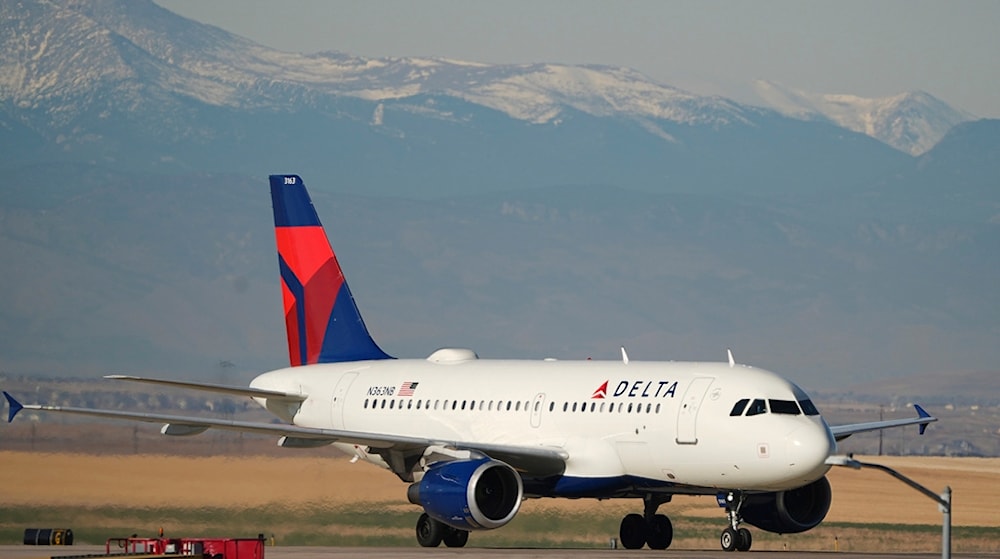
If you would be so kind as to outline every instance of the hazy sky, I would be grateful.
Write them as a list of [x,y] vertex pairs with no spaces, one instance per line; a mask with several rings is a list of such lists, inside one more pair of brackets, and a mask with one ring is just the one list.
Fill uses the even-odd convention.
[[440,0],[407,1],[255,0],[157,0],[159,4],[181,15],[231,31],[277,49],[309,53],[331,49],[367,57],[398,56],[432,56],[496,63],[556,62],[609,64],[633,67],[662,82],[701,93],[720,94],[740,100],[756,102],[749,85],[754,79],[766,79],[808,91],[878,97],[919,89],[980,117],[1000,118],[1000,1],[943,1],[879,0],[823,2],[803,1],[700,1],[696,2],[559,0],[555,1],[474,1]]

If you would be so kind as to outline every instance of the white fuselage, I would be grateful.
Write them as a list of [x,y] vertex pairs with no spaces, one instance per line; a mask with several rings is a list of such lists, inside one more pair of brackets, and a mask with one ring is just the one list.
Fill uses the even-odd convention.
[[[269,405],[262,398],[256,400],[283,419],[300,426],[433,439],[444,445],[455,443],[537,446],[562,449],[568,454],[563,478],[574,481],[552,489],[553,496],[613,496],[615,487],[638,483],[676,493],[712,493],[721,488],[755,491],[777,491],[803,486],[823,476],[829,468],[824,462],[835,449],[834,437],[820,415],[777,413],[771,410],[809,399],[799,387],[774,373],[746,366],[723,363],[688,362],[480,360],[460,350],[441,350],[425,360],[379,360],[294,367],[261,374],[251,383],[251,387],[308,395],[300,406]],[[730,415],[739,400],[768,402],[768,410],[754,415]],[[352,444],[339,447],[384,467],[382,458]]]

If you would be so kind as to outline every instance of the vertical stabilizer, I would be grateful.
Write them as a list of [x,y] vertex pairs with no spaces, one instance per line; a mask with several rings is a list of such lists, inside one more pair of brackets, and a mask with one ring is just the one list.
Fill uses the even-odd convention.
[[292,366],[311,364],[392,358],[379,348],[367,331],[336,258],[301,178],[295,175],[270,175],[270,184],[290,361]]

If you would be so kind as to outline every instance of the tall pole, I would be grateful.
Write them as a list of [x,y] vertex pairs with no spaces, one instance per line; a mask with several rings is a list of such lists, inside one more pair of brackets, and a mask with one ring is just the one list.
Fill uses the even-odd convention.
[[839,457],[834,461],[827,460],[827,464],[849,467],[857,469],[864,467],[877,469],[887,473],[938,503],[940,511],[943,515],[942,538],[942,559],[951,559],[951,531],[952,491],[950,486],[946,486],[944,492],[939,495],[899,472],[885,465],[863,462],[854,459],[850,455]]
[[[880,429],[878,432],[879,436],[878,451],[878,456],[883,456],[883,436],[884,430]],[[880,405],[880,422],[884,420],[884,405]]]
[[943,502],[938,505],[943,515],[942,538],[942,559],[951,559],[951,519],[952,497],[952,490],[950,486],[946,486],[941,498]]

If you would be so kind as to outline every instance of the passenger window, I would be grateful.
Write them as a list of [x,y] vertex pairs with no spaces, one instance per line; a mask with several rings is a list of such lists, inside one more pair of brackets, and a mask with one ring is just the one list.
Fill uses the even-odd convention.
[[788,415],[798,415],[801,413],[797,404],[794,400],[791,401],[787,400],[769,400],[769,405],[772,413]]
[[750,405],[746,413],[747,416],[752,416],[767,413],[767,409],[766,402],[762,399],[755,399]]
[[812,416],[819,415],[819,411],[809,399],[805,399],[807,400],[798,401],[801,406],[803,413],[808,416]]
[[735,404],[730,413],[730,416],[741,416],[750,400],[748,399],[741,399]]
[[[457,400],[453,401],[452,400],[452,404],[451,409],[454,410],[457,408],[457,404],[458,404]],[[464,406],[464,403],[463,404]]]

